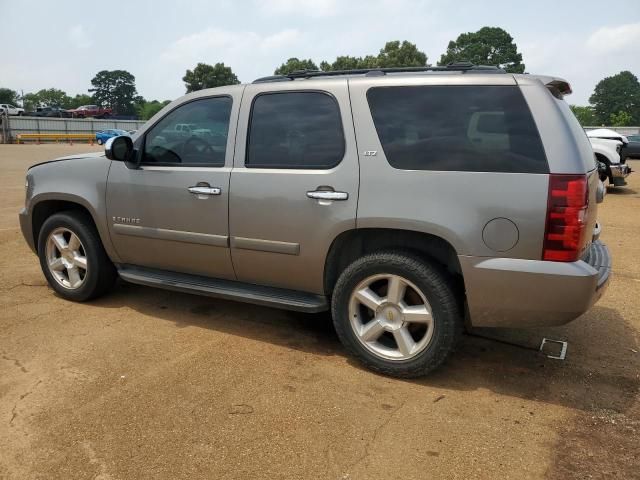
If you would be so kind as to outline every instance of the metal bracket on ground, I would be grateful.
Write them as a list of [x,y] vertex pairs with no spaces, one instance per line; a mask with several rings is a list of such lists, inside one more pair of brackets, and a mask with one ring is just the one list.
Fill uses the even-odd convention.
[[568,346],[568,342],[564,341],[543,338],[540,346],[539,351],[544,353],[543,349],[546,343],[552,343],[561,345],[561,352],[557,355],[546,354],[547,357],[552,359],[563,360],[565,359]]

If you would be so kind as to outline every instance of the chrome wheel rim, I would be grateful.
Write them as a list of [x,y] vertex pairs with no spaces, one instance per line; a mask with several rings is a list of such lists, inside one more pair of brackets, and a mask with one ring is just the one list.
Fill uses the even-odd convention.
[[357,285],[350,297],[349,308],[350,323],[357,339],[365,348],[377,356],[386,360],[403,361],[413,358],[426,349],[433,337],[434,325],[431,308],[424,294],[410,281],[398,275],[388,274],[379,274],[368,277]]
[[58,284],[67,289],[71,290],[75,290],[79,288],[83,285],[87,275],[88,268],[85,248],[77,235],[67,228],[62,227],[54,230],[49,234],[46,244],[46,258],[49,271]]

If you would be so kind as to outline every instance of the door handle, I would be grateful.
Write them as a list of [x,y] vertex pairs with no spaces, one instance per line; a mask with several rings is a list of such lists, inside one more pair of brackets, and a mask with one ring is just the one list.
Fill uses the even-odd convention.
[[308,198],[319,200],[342,201],[347,200],[349,196],[347,192],[343,192],[327,190],[316,190],[314,191],[308,191],[306,194]]
[[201,195],[221,195],[221,189],[217,187],[203,186],[192,186],[188,188],[189,192],[194,194]]

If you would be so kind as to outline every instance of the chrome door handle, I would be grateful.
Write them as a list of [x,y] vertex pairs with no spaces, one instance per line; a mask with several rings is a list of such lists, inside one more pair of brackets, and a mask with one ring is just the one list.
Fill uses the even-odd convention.
[[221,193],[221,189],[217,187],[197,186],[191,186],[193,187],[188,187],[189,192],[194,194],[201,195],[220,195]]
[[307,197],[312,199],[323,200],[339,201],[343,201],[348,199],[348,192],[340,192],[328,190],[317,190],[315,191],[307,191]]

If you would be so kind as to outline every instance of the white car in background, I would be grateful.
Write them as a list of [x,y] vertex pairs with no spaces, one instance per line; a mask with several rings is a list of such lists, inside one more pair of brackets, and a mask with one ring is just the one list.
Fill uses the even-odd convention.
[[2,115],[6,112],[7,115],[16,116],[20,116],[24,115],[25,109],[20,107],[16,107],[10,104],[0,104],[0,115]]
[[610,185],[617,186],[622,186],[626,185],[626,177],[630,174],[631,170],[621,157],[620,152],[622,148],[628,141],[626,137],[610,129],[595,129],[586,132],[595,154],[597,161],[603,165],[600,169],[600,177],[603,182],[608,178]]

